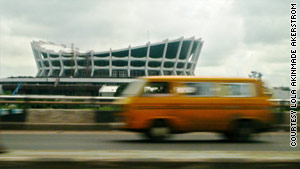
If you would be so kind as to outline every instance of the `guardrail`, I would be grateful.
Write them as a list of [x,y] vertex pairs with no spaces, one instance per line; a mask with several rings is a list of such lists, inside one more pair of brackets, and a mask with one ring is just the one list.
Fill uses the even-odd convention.
[[[13,95],[15,96],[9,95],[0,95],[0,99],[56,99],[73,100],[109,100],[113,100],[123,98],[125,97],[104,97],[96,96],[98,97],[92,96],[71,96],[53,95]],[[269,99],[269,101],[280,102],[288,102],[291,100],[289,99]],[[300,102],[300,99],[297,99],[298,102]]]
[[[278,102],[285,102],[289,103],[290,101],[290,99],[269,99],[269,101]],[[297,99],[297,102],[300,102],[300,99]]]
[[[278,108],[282,109],[289,108],[290,106],[290,99],[270,99],[268,100],[274,102],[278,104],[277,107]],[[300,103],[299,105],[300,99],[297,99],[297,107],[300,108]]]
[[50,95],[16,95],[12,96],[4,95],[0,95],[0,99],[56,99],[73,100],[113,100],[123,98],[121,97],[102,97],[84,96],[66,96],[56,95],[58,96],[53,95],[49,96]]
[[[72,104],[77,105],[86,104],[105,105],[112,104],[112,101],[115,100],[123,98],[124,97],[103,97],[83,96],[61,96],[33,95],[17,95],[11,96],[4,95],[0,96],[0,104]],[[290,106],[290,99],[268,99],[273,102],[277,102],[279,107],[286,107]],[[33,100],[38,100],[40,99],[42,101],[35,101]],[[297,102],[300,102],[300,99],[297,99]],[[22,100],[17,100],[17,99],[21,99]],[[43,101],[43,100],[47,100],[48,101]],[[55,101],[50,101],[50,100],[54,100]]]
[[[71,105],[69,104],[78,105],[90,104],[97,105],[105,105],[112,104],[112,101],[117,99],[121,99],[123,97],[99,97],[79,96],[55,96],[35,95],[23,95],[7,96],[3,95],[1,96],[0,97],[0,104],[66,104]],[[36,100],[40,99],[39,100],[41,101],[34,101]],[[43,101],[46,100],[48,101]]]

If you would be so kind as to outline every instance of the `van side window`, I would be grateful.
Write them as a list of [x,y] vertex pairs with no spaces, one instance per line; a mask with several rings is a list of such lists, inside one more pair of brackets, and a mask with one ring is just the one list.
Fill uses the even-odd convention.
[[187,82],[189,83],[184,83],[185,87],[181,87],[176,89],[177,91],[177,93],[183,93],[188,96],[196,96],[207,97],[214,96],[214,91],[213,89],[214,85],[213,83],[205,82]]
[[147,84],[144,87],[144,94],[142,95],[147,96],[159,96],[166,95],[170,94],[169,83],[167,82],[151,82]]
[[250,83],[218,83],[217,86],[216,90],[218,94],[217,95],[222,97],[255,97],[256,95],[256,89],[254,84]]

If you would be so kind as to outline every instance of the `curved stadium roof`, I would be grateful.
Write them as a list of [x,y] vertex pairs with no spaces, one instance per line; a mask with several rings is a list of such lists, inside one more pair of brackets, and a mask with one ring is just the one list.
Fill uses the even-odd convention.
[[157,43],[151,43],[149,42],[145,45],[134,47],[129,46],[128,48],[115,50],[109,49],[111,50],[103,52],[87,51],[82,51],[74,47],[68,48],[64,45],[58,45],[51,42],[38,41],[34,41],[31,43],[38,70],[37,77],[95,77],[99,78],[110,77],[133,77],[140,76],[163,75],[194,75],[194,71],[204,42],[200,39],[190,38],[186,39],[182,37],[181,38],[169,41],[168,39]]

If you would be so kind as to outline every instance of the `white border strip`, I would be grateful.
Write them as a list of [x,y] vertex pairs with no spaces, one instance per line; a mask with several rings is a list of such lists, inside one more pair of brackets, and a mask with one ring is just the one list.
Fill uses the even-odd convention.
[[290,22],[291,22],[290,27],[290,43],[291,47],[290,54],[290,66],[291,64],[290,73],[290,83],[291,87],[290,96],[290,146],[293,147],[297,147],[297,35],[296,37],[297,31],[297,14],[296,16],[297,10],[297,4],[295,3],[291,3],[290,14],[291,19]]

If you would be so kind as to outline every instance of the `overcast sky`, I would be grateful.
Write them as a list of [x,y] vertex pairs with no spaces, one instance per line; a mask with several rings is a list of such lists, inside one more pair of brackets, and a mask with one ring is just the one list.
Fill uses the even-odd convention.
[[31,0],[0,0],[0,77],[17,76],[36,76],[37,70],[30,44],[34,40],[50,41],[69,46],[72,42],[77,47],[83,50],[89,50],[102,51],[110,48],[115,49],[144,44],[148,43],[148,31],[150,42],[158,42],[167,39],[176,39],[182,36],[188,38],[193,36],[203,39],[204,43],[196,69],[196,75],[205,76],[229,76],[248,77],[251,71],[258,71],[263,74],[263,78],[272,86],[289,86],[290,50],[289,40],[290,22],[290,2],[298,2],[298,12],[300,8],[300,1],[270,0],[187,0],[85,0],[53,0],[49,1]]

